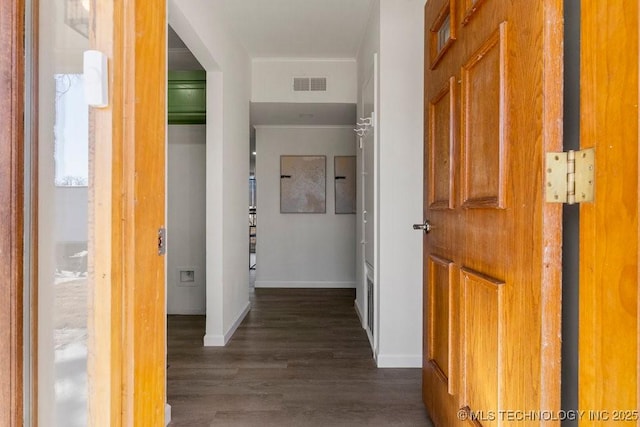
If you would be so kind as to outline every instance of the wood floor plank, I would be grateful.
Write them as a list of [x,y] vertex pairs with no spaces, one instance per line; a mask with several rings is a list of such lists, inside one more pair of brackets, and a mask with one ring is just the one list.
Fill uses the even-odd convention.
[[226,347],[201,347],[206,324],[204,316],[168,316],[168,356],[167,385],[168,401],[172,408],[172,427],[189,426],[311,426],[432,426],[421,400],[421,369],[376,369],[368,340],[353,309],[354,291],[342,289],[258,289],[251,294],[252,309]]

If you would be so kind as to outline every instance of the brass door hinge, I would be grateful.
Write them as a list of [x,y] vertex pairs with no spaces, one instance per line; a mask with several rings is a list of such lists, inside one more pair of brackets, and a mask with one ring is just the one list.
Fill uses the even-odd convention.
[[595,176],[595,153],[593,148],[576,151],[570,150],[567,152],[560,152],[556,153],[552,152],[546,154],[545,176],[546,202],[551,203],[563,203],[572,204],[586,202],[592,202],[594,198]]

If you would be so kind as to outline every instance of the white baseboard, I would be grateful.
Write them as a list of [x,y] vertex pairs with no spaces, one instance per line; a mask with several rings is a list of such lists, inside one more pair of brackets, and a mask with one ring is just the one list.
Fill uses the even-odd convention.
[[225,346],[228,341],[229,341],[248,313],[249,313],[251,306],[250,302],[247,302],[244,308],[237,317],[236,319],[224,336],[224,342]]
[[354,300],[354,307],[357,315],[360,320],[362,328],[364,329],[367,335],[367,337],[375,359],[375,355],[374,340],[370,330],[368,328],[367,322],[363,315],[363,311],[360,307],[357,300],[358,299]]
[[363,315],[363,311],[359,305],[357,298],[355,301],[354,299],[354,305],[355,311],[359,319],[363,329],[367,330],[367,325],[365,319]]
[[344,282],[324,281],[255,281],[255,288],[355,288],[355,281]]
[[213,347],[218,347],[225,346],[226,344],[231,338],[250,310],[250,304],[248,301],[245,307],[236,318],[236,319],[227,332],[223,335],[218,334],[216,335],[206,334],[203,339],[203,345],[206,347],[210,346]]
[[378,354],[376,358],[378,368],[422,368],[422,355],[390,355]]
[[366,332],[367,336],[368,339],[373,352],[374,352],[375,355],[376,349],[374,343],[374,338],[369,328],[365,325],[364,328]]
[[222,347],[225,345],[224,336],[220,334],[213,335],[211,334],[206,334],[203,339],[203,346],[208,347]]
[[167,310],[167,315],[206,315],[206,311],[201,310],[203,309],[197,309],[189,308],[187,309]]
[[168,404],[166,404],[165,407],[165,426],[169,426],[168,425],[171,421],[171,406]]

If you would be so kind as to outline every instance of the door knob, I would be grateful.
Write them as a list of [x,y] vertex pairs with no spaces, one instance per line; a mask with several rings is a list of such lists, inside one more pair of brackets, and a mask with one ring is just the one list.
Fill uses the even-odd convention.
[[432,227],[429,221],[428,220],[424,220],[426,221],[422,224],[414,224],[413,227],[414,230],[423,230],[425,234],[430,232],[432,228]]

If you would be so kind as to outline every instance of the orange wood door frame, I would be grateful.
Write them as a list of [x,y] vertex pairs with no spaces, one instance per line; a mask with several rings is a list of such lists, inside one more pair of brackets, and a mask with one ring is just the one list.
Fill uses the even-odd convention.
[[107,54],[109,62],[109,107],[90,111],[90,165],[91,175],[89,225],[90,276],[93,280],[93,291],[89,301],[89,424],[95,426],[164,425],[166,360],[166,330],[164,257],[158,255],[158,228],[164,226],[165,216],[166,41],[167,20],[165,0],[104,1],[92,0],[91,47]]
[[[595,147],[596,157],[595,202],[581,205],[580,212],[579,408],[588,411],[601,411],[593,414],[596,418],[584,417],[580,425],[640,425],[637,419],[640,406],[639,294],[638,243],[639,158],[638,154],[639,52],[638,34],[639,10],[638,0],[622,0],[611,2],[583,0],[581,4],[581,148]],[[627,411],[618,413],[623,418],[615,420],[614,410]]]
[[24,145],[24,100],[24,0],[0,0],[0,93],[0,182],[0,344],[0,425],[7,426],[22,425],[23,421],[23,250]]

